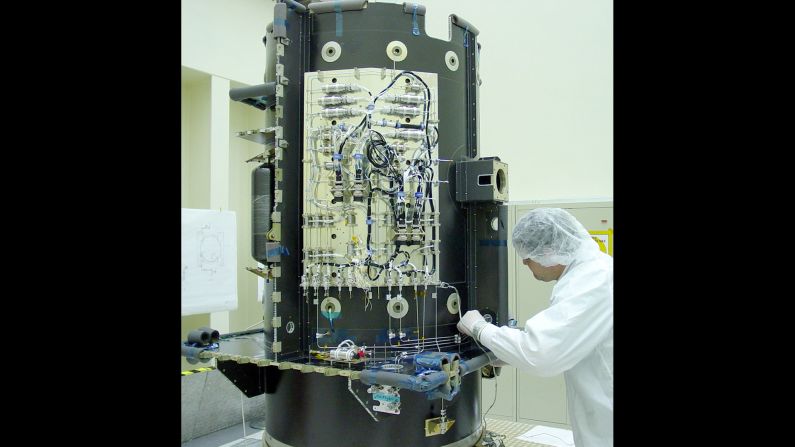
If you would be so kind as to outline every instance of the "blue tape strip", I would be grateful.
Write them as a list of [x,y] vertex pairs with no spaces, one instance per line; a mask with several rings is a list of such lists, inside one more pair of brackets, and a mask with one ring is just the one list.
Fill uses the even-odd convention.
[[482,246],[507,246],[507,240],[479,240],[479,245]]
[[341,7],[340,0],[334,0],[335,5],[334,7],[336,14],[336,36],[338,37],[342,36],[343,32],[343,25],[342,12]]
[[288,25],[288,23],[287,19],[278,19],[274,18],[274,25],[281,25],[285,26],[285,29]]
[[280,245],[280,246],[274,248],[266,252],[266,256],[270,257],[273,256],[280,255],[284,255],[289,256],[289,250],[285,247]]
[[414,2],[413,11],[413,26],[412,31],[413,35],[417,36],[421,35],[420,34],[418,26],[417,15],[418,4]]
[[468,24],[465,29],[464,36],[464,47],[467,48],[468,48]]

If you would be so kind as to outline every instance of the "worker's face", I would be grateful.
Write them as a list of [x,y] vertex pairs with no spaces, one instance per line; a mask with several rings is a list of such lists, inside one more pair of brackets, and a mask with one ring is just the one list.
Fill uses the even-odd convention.
[[565,268],[563,265],[557,265],[549,267],[546,267],[530,259],[524,259],[523,262],[531,271],[536,279],[542,281],[547,282],[555,280],[558,280]]

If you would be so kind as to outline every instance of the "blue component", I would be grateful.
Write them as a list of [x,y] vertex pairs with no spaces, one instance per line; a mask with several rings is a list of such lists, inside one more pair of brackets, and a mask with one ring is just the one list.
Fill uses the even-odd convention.
[[336,153],[331,157],[335,160],[342,160],[343,158],[343,154],[337,153]]
[[464,45],[462,45],[466,48],[468,48],[468,24],[465,29],[464,36]]
[[[338,319],[340,315],[340,312],[335,312],[321,311],[321,314],[326,318],[330,320]],[[333,323],[331,323],[332,325],[332,329],[333,327]]]
[[413,26],[412,31],[413,35],[417,36],[420,35],[418,25],[416,11],[417,13],[418,4],[414,2],[413,11]]
[[[373,221],[369,216],[366,220],[366,224],[368,225],[372,225]],[[369,255],[369,250],[368,253]]]
[[356,154],[354,154],[353,157],[354,159],[359,160],[363,158],[363,155],[358,153]]
[[334,0],[334,4],[336,23],[336,36],[339,37],[343,35],[343,22],[342,11],[341,7],[340,0]]
[[398,396],[385,394],[383,393],[375,393],[374,392],[373,397],[374,400],[390,402],[400,402],[400,397]]
[[289,250],[285,247],[280,245],[280,246],[274,248],[266,252],[266,256],[273,257],[271,256],[284,255],[289,256]]
[[402,198],[406,197],[405,196],[405,192],[403,191],[398,191],[397,193],[397,197]]
[[443,365],[452,365],[455,360],[458,360],[458,355],[454,353],[449,353],[429,351],[417,353],[414,360],[417,367],[421,367],[438,371],[441,371]]
[[419,192],[415,192],[414,196],[416,197],[414,198],[422,198],[423,196],[423,194],[420,190]]

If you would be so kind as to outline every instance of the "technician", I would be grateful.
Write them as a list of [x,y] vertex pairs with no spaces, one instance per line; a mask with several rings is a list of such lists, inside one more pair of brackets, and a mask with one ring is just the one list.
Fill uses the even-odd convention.
[[473,337],[490,350],[502,361],[526,372],[544,377],[564,374],[569,412],[576,447],[592,447],[613,446],[613,258],[601,252],[584,227],[568,212],[559,208],[539,208],[531,211],[519,220],[513,232],[513,245],[536,279],[544,282],[557,281],[553,288],[549,307],[527,320],[523,330],[489,324],[477,310],[468,311],[457,325],[460,331]]

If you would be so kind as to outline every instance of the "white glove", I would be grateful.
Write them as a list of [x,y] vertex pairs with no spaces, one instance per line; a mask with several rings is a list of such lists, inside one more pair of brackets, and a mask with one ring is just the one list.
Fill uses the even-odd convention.
[[484,328],[490,323],[487,323],[482,315],[476,310],[471,310],[465,313],[457,325],[459,331],[474,338],[479,341],[479,335],[483,328]]

